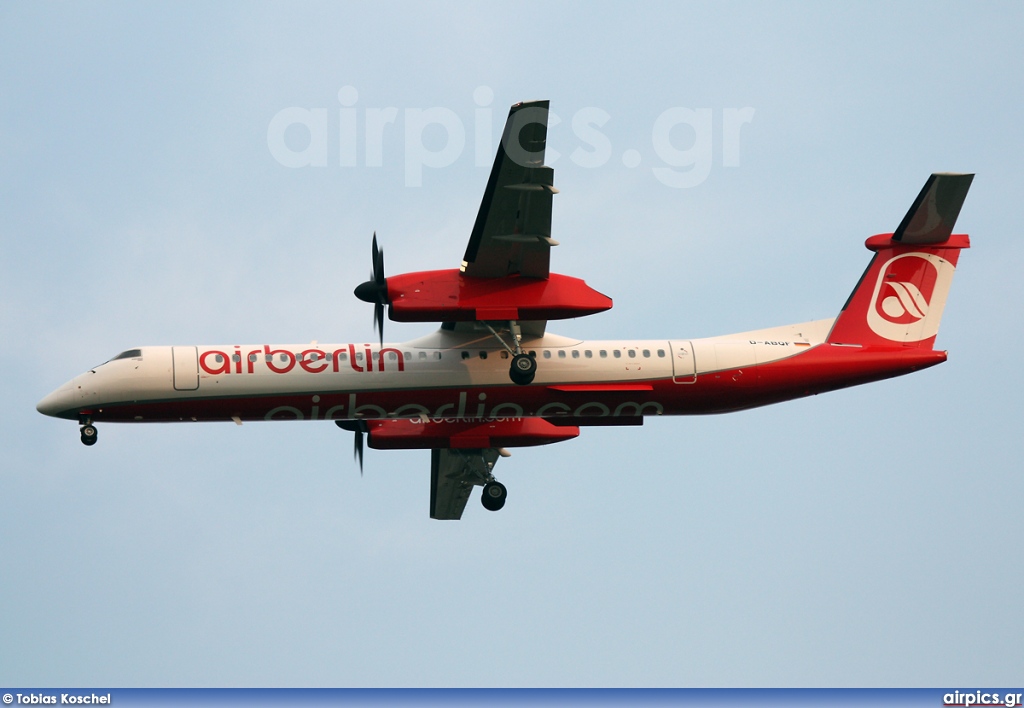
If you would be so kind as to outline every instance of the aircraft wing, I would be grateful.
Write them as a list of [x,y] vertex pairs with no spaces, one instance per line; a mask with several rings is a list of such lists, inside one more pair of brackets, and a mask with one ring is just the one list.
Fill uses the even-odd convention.
[[587,285],[583,280],[550,272],[550,250],[558,243],[551,238],[552,197],[557,191],[553,185],[553,170],[544,164],[548,118],[548,101],[534,101],[512,105],[460,269],[418,272],[386,277],[383,290],[378,276],[357,288],[357,296],[368,302],[386,302],[390,320],[406,322],[441,322],[443,331],[478,332],[480,322],[499,323],[499,330],[508,322],[517,322],[524,337],[541,337],[549,320],[575,318],[611,309],[612,300]]
[[457,520],[461,518],[469,497],[475,485],[483,485],[490,473],[488,467],[492,467],[499,455],[496,448],[462,450],[450,449],[432,449],[431,454],[431,473],[430,518],[442,520]]
[[500,278],[512,275],[540,278],[548,278],[550,248],[558,243],[551,239],[552,195],[558,192],[553,185],[553,169],[543,165],[545,152],[549,102],[545,100],[515,104],[511,107],[461,268],[467,276],[486,278]]

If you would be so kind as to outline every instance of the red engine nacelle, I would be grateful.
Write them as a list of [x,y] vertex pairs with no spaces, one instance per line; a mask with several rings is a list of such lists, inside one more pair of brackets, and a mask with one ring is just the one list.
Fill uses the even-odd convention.
[[589,287],[582,279],[552,273],[546,279],[512,276],[501,278],[472,278],[455,269],[411,273],[387,277],[390,320],[402,322],[435,322],[492,320],[552,320],[580,317],[611,309],[612,299]]
[[483,422],[470,420],[449,422],[429,420],[424,422],[402,419],[373,420],[367,419],[369,446],[375,449],[430,449],[439,448],[462,449],[478,449],[496,447],[520,447],[544,445],[575,438],[581,433],[578,426],[556,426],[545,420],[537,418],[510,418]]

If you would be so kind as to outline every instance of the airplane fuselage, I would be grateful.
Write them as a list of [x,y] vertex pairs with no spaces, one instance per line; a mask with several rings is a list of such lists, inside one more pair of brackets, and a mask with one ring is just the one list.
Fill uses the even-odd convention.
[[538,360],[538,375],[530,386],[517,386],[508,380],[508,354],[488,335],[440,333],[413,342],[380,345],[363,343],[282,345],[152,346],[130,351],[71,380],[38,404],[40,411],[57,417],[117,422],[398,419],[471,420],[532,417],[573,420],[576,424],[626,424],[646,416],[720,413],[759,406],[907,373],[945,361],[945,353],[915,349],[898,350],[830,344],[825,341],[833,320],[821,321],[707,339],[580,341],[554,335],[524,341],[523,348]]

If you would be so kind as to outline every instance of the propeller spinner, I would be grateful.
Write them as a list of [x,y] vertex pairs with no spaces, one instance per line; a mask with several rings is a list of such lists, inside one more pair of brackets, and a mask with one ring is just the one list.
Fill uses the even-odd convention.
[[354,293],[357,298],[368,303],[374,304],[374,328],[378,330],[381,344],[383,344],[384,306],[390,303],[388,295],[387,283],[384,274],[384,257],[383,250],[378,248],[375,231],[372,242],[372,266],[371,279],[362,283],[355,288]]

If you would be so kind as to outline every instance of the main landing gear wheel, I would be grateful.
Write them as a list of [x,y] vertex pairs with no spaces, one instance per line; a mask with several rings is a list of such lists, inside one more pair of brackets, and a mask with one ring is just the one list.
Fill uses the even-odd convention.
[[518,385],[529,385],[534,379],[537,368],[536,360],[532,357],[526,354],[517,354],[512,360],[510,370],[510,377],[513,382]]
[[90,424],[86,424],[81,429],[81,442],[87,446],[92,446],[97,442],[98,436],[97,428]]
[[500,482],[491,482],[484,486],[481,498],[482,503],[485,508],[490,511],[498,511],[504,506],[507,496],[507,490]]

